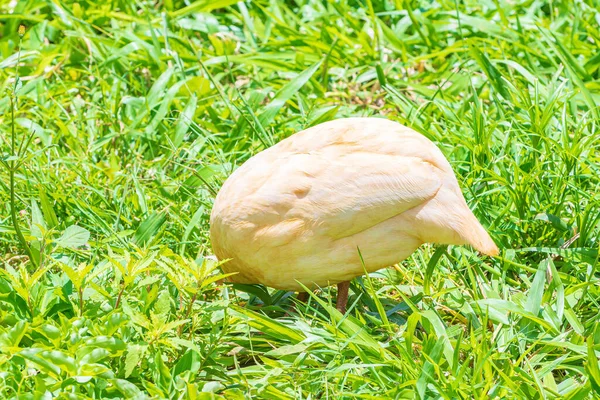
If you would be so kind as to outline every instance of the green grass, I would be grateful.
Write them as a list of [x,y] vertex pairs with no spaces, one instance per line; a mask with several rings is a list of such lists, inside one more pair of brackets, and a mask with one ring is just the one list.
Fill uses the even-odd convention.
[[[220,0],[108,1],[22,0],[0,4],[0,397],[5,398],[273,398],[587,399],[600,397],[600,323],[598,253],[600,229],[600,55],[600,10],[595,0],[506,1],[296,0]],[[297,131],[333,118],[378,115],[402,122],[434,140],[450,160],[471,208],[503,250],[498,258],[483,258],[467,248],[424,246],[398,266],[352,281],[349,315],[343,317],[330,305],[335,289],[323,289],[289,316],[283,315],[293,301],[289,294],[263,288],[220,285],[218,266],[209,259],[208,219],[215,193],[231,171],[258,152]],[[20,241],[13,223],[13,214],[24,237]],[[21,23],[27,28],[21,40],[17,29]]]

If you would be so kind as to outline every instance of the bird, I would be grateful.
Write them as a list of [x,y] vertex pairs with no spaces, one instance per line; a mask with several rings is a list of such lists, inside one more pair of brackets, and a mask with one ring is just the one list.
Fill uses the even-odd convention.
[[469,245],[481,253],[491,256],[500,254],[497,245],[469,208],[450,164],[439,148],[425,136],[395,121],[378,117],[348,117],[321,123],[296,133],[249,158],[225,180],[215,199],[210,218],[210,240],[217,259],[225,261],[221,267],[233,283],[262,284],[275,289],[300,292],[298,298],[307,299],[306,291],[337,284],[336,308],[342,313],[346,312],[349,284],[353,278],[397,264],[406,259],[424,243],[452,245]]

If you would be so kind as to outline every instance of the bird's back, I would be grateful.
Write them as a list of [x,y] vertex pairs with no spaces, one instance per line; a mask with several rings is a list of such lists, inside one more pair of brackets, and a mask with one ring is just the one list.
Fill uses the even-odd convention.
[[[228,272],[238,272],[232,280],[247,283],[261,283],[284,289],[298,289],[297,280],[309,286],[336,283],[364,273],[356,247],[361,249],[367,270],[375,270],[403,260],[425,241],[433,241],[418,227],[437,223],[429,220],[442,211],[440,207],[453,207],[459,220],[473,216],[467,208],[450,165],[437,147],[425,137],[395,122],[376,118],[350,118],[327,122],[298,133],[253,157],[231,175],[217,196],[211,217],[211,238],[215,254],[221,259],[232,259],[223,268]],[[456,232],[458,226],[440,225],[441,239],[459,244],[471,242]]]

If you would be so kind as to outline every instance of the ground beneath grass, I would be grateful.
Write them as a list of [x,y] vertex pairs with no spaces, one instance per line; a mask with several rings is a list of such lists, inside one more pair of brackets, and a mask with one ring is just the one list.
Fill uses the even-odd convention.
[[[600,54],[600,12],[595,0],[529,1],[225,0],[103,1],[23,0],[0,3],[0,397],[5,398],[215,398],[328,399],[333,398],[588,399],[600,397],[600,323],[598,253],[600,229]],[[336,289],[324,289],[286,316],[294,297],[258,286],[224,286],[208,241],[208,220],[214,196],[225,178],[249,157],[297,131],[328,120],[350,116],[384,116],[412,127],[437,143],[455,169],[468,204],[502,249],[499,258],[482,257],[465,247],[425,246],[399,265],[352,282],[349,313],[343,317],[330,305]]]

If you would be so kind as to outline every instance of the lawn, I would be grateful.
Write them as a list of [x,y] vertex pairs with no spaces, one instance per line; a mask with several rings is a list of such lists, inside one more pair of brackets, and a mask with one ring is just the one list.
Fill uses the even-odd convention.
[[[397,398],[492,399],[591,399],[600,397],[600,271],[598,267],[600,225],[600,9],[596,0],[254,0],[187,0],[139,1],[3,0],[0,11],[0,398],[353,399]],[[215,195],[228,175],[251,156],[306,127],[347,116],[383,116],[405,124],[433,140],[451,162],[470,207],[501,249],[500,257],[483,257],[468,247],[424,245],[403,263],[352,281],[348,313],[343,317],[334,308],[335,288],[323,288],[287,314],[294,294],[256,286],[223,284],[209,241],[209,215]]]

